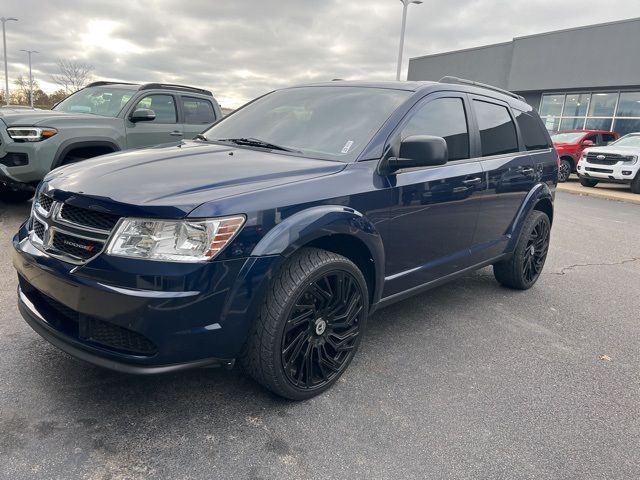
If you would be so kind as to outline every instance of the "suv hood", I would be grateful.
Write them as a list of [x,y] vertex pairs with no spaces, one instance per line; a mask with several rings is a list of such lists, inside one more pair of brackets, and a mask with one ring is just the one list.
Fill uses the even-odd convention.
[[99,118],[106,118],[95,115],[76,113],[69,113],[50,110],[33,109],[35,110],[3,108],[0,111],[0,118],[8,127],[17,126],[35,126],[39,125],[46,126],[50,126],[49,123],[54,122],[59,118],[70,119],[85,119],[90,116],[92,119]]
[[77,203],[83,203],[82,198],[90,197],[99,202],[100,206],[116,213],[127,206],[139,207],[139,212],[154,215],[185,215],[202,203],[257,190],[290,183],[339,172],[346,167],[346,163],[313,159],[264,151],[191,141],[175,146],[135,150],[98,157],[54,170],[45,179],[44,189],[60,191],[53,194],[63,200],[71,196],[77,197]]
[[624,146],[613,146],[590,147],[584,150],[584,153],[597,153],[608,154],[631,155],[636,155],[640,154],[640,147]]

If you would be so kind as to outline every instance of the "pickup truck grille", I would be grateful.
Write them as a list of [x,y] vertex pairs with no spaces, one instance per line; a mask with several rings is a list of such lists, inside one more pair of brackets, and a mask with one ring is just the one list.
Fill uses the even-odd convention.
[[618,154],[606,153],[589,152],[586,157],[588,163],[599,165],[607,165],[609,166],[617,164],[620,161],[624,161],[633,160],[633,157]]
[[74,206],[58,201],[41,192],[35,201],[31,222],[30,238],[33,244],[41,250],[54,257],[73,264],[84,264],[102,252],[112,232],[120,217],[106,212],[100,212]]

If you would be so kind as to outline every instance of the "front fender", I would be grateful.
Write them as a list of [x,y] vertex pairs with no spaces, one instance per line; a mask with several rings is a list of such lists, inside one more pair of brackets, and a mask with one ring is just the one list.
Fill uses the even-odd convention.
[[378,300],[382,290],[382,285],[384,278],[384,250],[381,236],[371,221],[358,211],[348,207],[336,205],[322,205],[303,210],[287,218],[274,227],[261,239],[252,252],[251,256],[258,256],[279,255],[287,257],[300,248],[315,240],[334,235],[348,235],[360,241],[368,250],[370,255],[374,262],[375,276],[374,303]]

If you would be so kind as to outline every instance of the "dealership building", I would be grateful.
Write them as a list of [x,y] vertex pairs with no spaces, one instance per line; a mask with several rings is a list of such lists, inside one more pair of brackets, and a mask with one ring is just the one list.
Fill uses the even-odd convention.
[[456,51],[410,58],[408,80],[438,80],[444,76],[451,75],[497,86],[521,94],[528,103],[537,108],[547,127],[551,131],[583,128],[613,130],[621,134],[640,131],[640,18],[513,38],[508,42]]

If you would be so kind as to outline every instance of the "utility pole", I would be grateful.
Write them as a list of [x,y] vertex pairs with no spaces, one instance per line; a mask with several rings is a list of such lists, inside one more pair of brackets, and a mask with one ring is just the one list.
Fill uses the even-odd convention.
[[3,44],[4,56],[4,62],[5,84],[5,104],[9,106],[9,90],[8,71],[7,60],[6,37],[6,22],[11,21],[17,21],[18,19],[10,17],[0,17],[0,21],[2,22]]
[[404,41],[405,32],[406,24],[407,12],[409,4],[423,4],[422,0],[400,0],[403,4],[402,24],[401,28],[399,48],[398,57],[396,80],[399,81],[401,72]]
[[31,58],[33,53],[41,53],[35,50],[29,50],[21,49],[21,51],[26,52],[28,55],[29,71],[29,85],[30,103],[30,107],[32,108],[34,107],[33,96],[33,88],[32,65],[32,58]]

